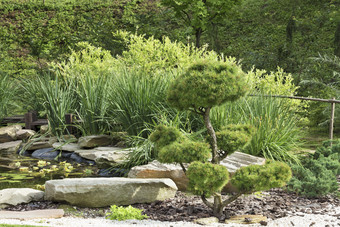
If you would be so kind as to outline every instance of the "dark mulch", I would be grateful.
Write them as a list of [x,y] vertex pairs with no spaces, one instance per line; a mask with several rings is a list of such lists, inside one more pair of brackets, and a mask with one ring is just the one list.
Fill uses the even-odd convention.
[[[288,193],[280,189],[274,189],[255,195],[243,196],[226,207],[224,213],[226,218],[235,215],[252,214],[263,215],[271,219],[275,219],[288,216],[303,215],[303,213],[312,214],[327,214],[337,216],[340,220],[340,215],[334,213],[336,207],[340,207],[340,199],[329,196],[322,198],[306,198],[298,196],[292,193]],[[199,197],[186,194],[178,191],[175,198],[164,201],[155,202],[150,204],[137,204],[133,207],[144,209],[144,213],[148,215],[150,219],[164,221],[193,221],[194,219],[212,216],[211,210],[204,205]],[[57,209],[62,204],[44,201],[42,202],[35,202],[9,207],[5,210],[14,210],[16,211],[42,209]],[[75,211],[71,212],[66,212],[66,216],[71,216],[94,217],[103,216],[110,208],[99,209],[97,208],[82,208],[74,207]]]

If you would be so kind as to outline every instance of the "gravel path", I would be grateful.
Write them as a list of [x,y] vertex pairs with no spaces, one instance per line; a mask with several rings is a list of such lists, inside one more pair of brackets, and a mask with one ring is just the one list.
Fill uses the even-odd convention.
[[[5,219],[0,219],[0,224],[22,224],[42,226],[48,226],[87,227],[94,226],[92,227],[119,226],[138,226],[181,227],[202,226],[188,222],[165,222],[149,220],[137,221],[138,220],[116,221],[107,220],[103,218],[88,218],[90,219],[78,218],[64,217],[59,219],[49,219],[33,220],[25,221]],[[274,220],[269,221],[267,226],[272,227],[284,227],[288,226],[299,227],[340,227],[340,217],[324,215],[306,214],[302,214],[299,216],[281,218]],[[244,225],[236,224],[227,224],[218,223],[210,225],[211,226],[221,227],[262,226],[259,224]]]

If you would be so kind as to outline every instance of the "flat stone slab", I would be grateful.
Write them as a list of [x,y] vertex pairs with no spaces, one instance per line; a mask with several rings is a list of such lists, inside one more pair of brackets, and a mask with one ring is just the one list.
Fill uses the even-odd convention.
[[[157,161],[154,161],[146,165],[139,166],[133,167],[130,171],[128,175],[129,178],[169,178],[173,180],[176,184],[179,190],[185,191],[188,183],[188,179],[179,164],[164,164]],[[247,154],[239,152],[234,152],[219,163],[227,168],[231,176],[241,167],[255,164],[257,165],[261,165],[265,164],[265,159]],[[223,191],[230,192],[234,192],[237,190],[229,182]]]
[[264,165],[266,161],[264,158],[259,157],[247,154],[240,152],[234,152],[234,153],[228,156],[219,163],[224,166],[228,169],[228,170],[230,174],[234,174],[236,171],[242,167],[252,165]]
[[37,219],[60,218],[64,216],[64,210],[62,209],[46,209],[44,210],[22,211],[0,211],[0,219],[15,219],[24,220]]
[[74,143],[69,143],[67,144],[59,142],[57,142],[52,144],[53,148],[60,150],[71,152],[73,152],[77,150],[81,150],[81,148],[78,144]]
[[118,178],[66,178],[68,179],[56,180],[50,180],[45,183],[45,200],[66,202],[72,205],[83,207],[104,207],[112,205],[128,205],[138,203],[151,203],[157,201],[162,201],[166,199],[172,198],[175,196],[177,189],[176,184],[170,179],[140,179]]
[[22,141],[20,140],[16,140],[18,141],[14,141],[8,142],[0,143],[0,152],[9,152],[16,153],[20,147],[20,146],[22,143]]
[[238,216],[233,216],[226,220],[225,221],[226,224],[251,224],[262,223],[266,225],[267,223],[267,217],[260,215],[240,215]]
[[88,136],[80,137],[78,140],[78,145],[82,148],[92,148],[102,146],[106,146],[111,144],[112,142],[112,137],[111,137],[107,135],[90,135],[92,136]]
[[87,150],[77,150],[73,153],[75,153],[84,158],[95,161],[95,160],[99,159],[103,159],[109,161],[109,162],[120,163],[126,159],[127,154],[131,152],[131,150],[127,150],[123,148],[119,147],[98,147],[93,149]]
[[23,203],[28,203],[32,201],[38,201],[42,200],[44,196],[44,192],[42,191],[29,188],[8,188],[6,189],[0,190],[0,207],[5,207],[9,205],[17,205]]

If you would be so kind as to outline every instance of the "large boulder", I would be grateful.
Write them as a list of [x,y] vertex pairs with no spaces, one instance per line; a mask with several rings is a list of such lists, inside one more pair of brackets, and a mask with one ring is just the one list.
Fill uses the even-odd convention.
[[84,207],[104,207],[112,205],[128,205],[138,203],[149,203],[157,201],[160,201],[174,197],[177,190],[176,184],[170,179],[140,179],[118,178],[67,178],[69,179],[55,180],[50,180],[45,183],[45,200],[65,202],[70,203],[68,204]]
[[[139,166],[133,167],[130,171],[128,175],[129,178],[169,178],[173,180],[181,191],[185,191],[188,183],[188,179],[184,173],[180,165],[176,164],[164,164],[157,161],[154,161],[146,165]],[[244,166],[253,165],[251,164],[264,165],[265,163],[265,159],[247,154],[239,152],[235,152],[223,160],[219,163],[227,168],[231,176],[240,168]],[[224,189],[224,191],[229,192],[234,192],[237,190],[229,182]]]
[[107,135],[93,135],[89,136],[81,137],[78,139],[78,145],[82,148],[88,149],[86,148],[92,148],[102,146],[106,146],[111,144],[112,142],[112,137],[111,137]]
[[0,190],[0,208],[2,208],[6,207],[10,205],[17,205],[23,203],[28,203],[32,201],[38,201],[42,200],[44,196],[44,192],[42,191],[37,190],[29,188],[10,188],[6,189]]
[[10,125],[12,126],[8,126],[0,128],[0,143],[8,142],[16,140],[16,132],[22,129],[23,128],[19,125]]

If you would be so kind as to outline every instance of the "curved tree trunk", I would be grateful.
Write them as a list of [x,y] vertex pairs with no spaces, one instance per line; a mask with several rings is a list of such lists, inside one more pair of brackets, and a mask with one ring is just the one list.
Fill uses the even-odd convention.
[[211,108],[206,108],[205,112],[204,113],[204,119],[205,125],[207,129],[208,133],[210,137],[210,144],[212,151],[212,160],[211,162],[215,164],[219,164],[219,160],[217,143],[216,134],[214,129],[211,123],[210,118],[210,112]]

